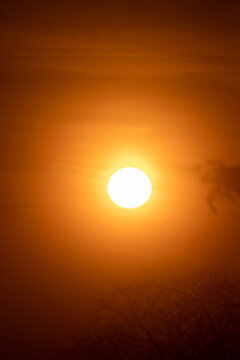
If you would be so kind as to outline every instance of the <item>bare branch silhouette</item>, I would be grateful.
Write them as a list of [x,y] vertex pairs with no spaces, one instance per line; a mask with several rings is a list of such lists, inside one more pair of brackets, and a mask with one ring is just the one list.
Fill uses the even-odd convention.
[[106,298],[97,299],[97,308],[95,322],[88,330],[75,337],[74,344],[65,358],[70,359],[69,354],[75,355],[74,359],[105,360],[126,360],[185,359],[189,360],[216,359],[238,359],[240,354],[240,287],[238,282],[228,280],[223,277],[205,278],[193,277],[189,279],[165,282],[151,281],[136,282],[124,287],[114,288]]

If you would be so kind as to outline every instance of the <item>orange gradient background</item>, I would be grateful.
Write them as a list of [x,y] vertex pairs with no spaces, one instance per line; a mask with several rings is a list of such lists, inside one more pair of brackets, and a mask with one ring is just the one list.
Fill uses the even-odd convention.
[[[3,274],[2,299],[4,338],[9,349],[12,337],[18,339],[13,358],[18,358],[18,348],[24,358],[42,360],[48,345],[70,335],[76,322],[84,322],[86,291],[111,280],[126,279],[142,274],[190,273],[197,269],[223,269],[232,273],[239,272],[239,202],[218,201],[218,215],[213,215],[207,205],[206,196],[208,189],[200,181],[193,168],[209,159],[219,159],[231,166],[239,166],[240,107],[239,102],[239,41],[240,37],[238,4],[225,6],[219,2],[174,1],[170,3],[138,1],[127,2],[93,1],[27,1],[4,3],[0,28],[1,40],[0,72],[1,76],[1,181],[2,185],[1,268]],[[117,169],[129,166],[138,167],[149,175],[152,183],[152,196],[145,205],[130,212],[113,204],[107,193],[108,180]],[[32,348],[41,346],[38,359]]]

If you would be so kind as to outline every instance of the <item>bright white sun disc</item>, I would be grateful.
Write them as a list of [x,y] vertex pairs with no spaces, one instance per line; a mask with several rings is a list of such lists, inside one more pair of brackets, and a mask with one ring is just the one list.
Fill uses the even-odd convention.
[[148,176],[141,170],[137,168],[131,167],[127,167],[119,170],[114,173],[111,177],[108,184],[108,193],[112,201],[119,206],[126,208],[136,208],[144,204],[149,198],[151,194],[152,188],[151,182]]

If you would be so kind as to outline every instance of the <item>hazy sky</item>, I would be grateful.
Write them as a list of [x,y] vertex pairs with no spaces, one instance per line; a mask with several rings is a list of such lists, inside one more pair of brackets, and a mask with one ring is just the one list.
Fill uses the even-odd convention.
[[[49,352],[48,343],[56,341],[56,332],[70,335],[84,308],[84,289],[95,285],[105,279],[153,271],[161,272],[167,268],[177,273],[195,266],[203,268],[219,266],[231,271],[238,270],[239,210],[239,202],[219,201],[218,215],[211,214],[206,201],[207,189],[191,168],[210,159],[219,159],[231,166],[240,166],[239,136],[240,132],[239,74],[240,47],[239,7],[236,2],[173,1],[163,3],[159,1],[68,1],[12,1],[1,4],[1,67],[1,174],[3,198],[3,225],[1,231],[1,261],[5,343],[10,344],[14,337],[20,348],[13,350],[13,357],[24,348],[25,359],[35,357],[38,345],[40,354]],[[147,172],[152,180],[153,190],[151,200],[142,208],[130,212],[115,206],[107,196],[107,182],[113,172],[122,166],[136,166]],[[39,341],[44,332],[46,339]]]

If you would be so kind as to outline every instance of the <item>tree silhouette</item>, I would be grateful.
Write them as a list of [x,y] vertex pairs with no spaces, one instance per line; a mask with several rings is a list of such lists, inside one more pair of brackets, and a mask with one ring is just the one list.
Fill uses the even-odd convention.
[[115,360],[196,359],[240,359],[240,290],[239,283],[234,281],[228,281],[224,278],[202,278],[196,277],[186,280],[163,282],[149,280],[132,283],[127,286],[114,287],[105,298],[96,299],[96,318],[91,327],[75,336],[72,348],[65,352],[65,359],[108,360]]
[[236,196],[240,196],[240,166],[232,167],[226,166],[223,162],[219,160],[214,161],[210,160],[203,166],[196,167],[200,174],[201,181],[205,184],[210,185],[210,189],[207,196],[208,205],[212,212],[216,213],[216,202],[220,197],[231,199],[229,200],[234,200]]

